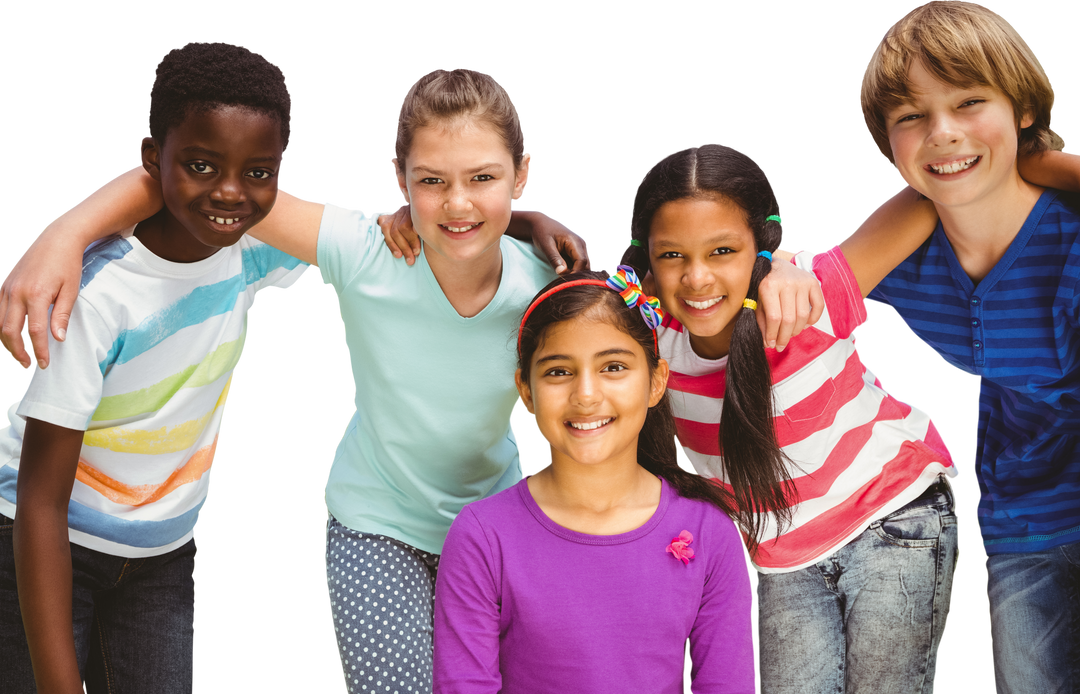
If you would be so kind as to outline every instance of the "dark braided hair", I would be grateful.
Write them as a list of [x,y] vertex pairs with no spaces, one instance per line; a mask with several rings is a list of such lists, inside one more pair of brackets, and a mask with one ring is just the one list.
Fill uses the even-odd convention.
[[281,71],[262,57],[242,47],[221,43],[190,43],[184,47],[170,51],[159,64],[151,94],[150,134],[159,144],[163,143],[170,129],[179,125],[193,111],[206,111],[222,106],[242,106],[266,113],[280,123],[283,149],[287,146],[290,132],[290,97]]
[[[646,325],[637,308],[629,308],[616,290],[596,285],[578,285],[555,293],[534,307],[520,330],[519,363],[522,381],[528,384],[532,358],[550,326],[587,314],[599,317],[637,341],[645,352],[651,377],[658,365],[660,358],[655,343],[653,331]],[[734,507],[725,488],[707,479],[683,470],[678,466],[675,439],[675,425],[666,391],[657,404],[649,408],[638,439],[637,463],[649,472],[664,479],[684,498],[703,500],[713,504],[729,515],[733,515]],[[589,271],[570,274],[557,278],[538,293],[537,297],[560,284],[581,279],[605,280],[609,276],[604,272]]]
[[[761,540],[764,514],[772,514],[781,530],[790,523],[793,503],[787,459],[777,442],[773,417],[772,380],[761,333],[753,309],[742,308],[737,315],[730,344],[726,373],[726,383],[719,438],[725,474],[738,509],[736,516],[747,535],[747,544],[752,550]],[[709,145],[672,154],[651,169],[639,187],[634,204],[631,228],[633,242],[621,260],[643,277],[650,269],[649,234],[654,215],[665,203],[688,199],[712,199],[731,202],[743,210],[758,251],[776,251],[781,241],[781,223],[767,218],[780,214],[772,189],[762,170],[748,157],[728,147]],[[763,256],[756,257],[746,298],[757,301],[759,284],[771,269],[771,262]]]

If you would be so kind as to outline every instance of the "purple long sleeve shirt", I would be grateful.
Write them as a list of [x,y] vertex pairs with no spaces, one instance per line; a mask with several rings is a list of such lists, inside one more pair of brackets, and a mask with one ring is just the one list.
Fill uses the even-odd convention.
[[[695,693],[754,693],[750,582],[741,539],[729,517],[708,503],[682,498],[663,480],[659,507],[647,523],[631,532],[607,536],[587,535],[558,526],[540,510],[524,482],[464,508],[451,527],[440,562],[435,601],[435,690],[438,694],[496,692],[557,692],[682,694],[685,643],[689,638],[692,661],[692,688]],[[685,530],[692,535],[693,558],[686,564],[666,549]]]

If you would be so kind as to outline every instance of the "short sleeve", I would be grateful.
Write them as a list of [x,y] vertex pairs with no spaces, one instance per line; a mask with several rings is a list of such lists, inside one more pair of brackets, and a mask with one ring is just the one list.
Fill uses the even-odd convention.
[[331,284],[339,289],[346,286],[370,261],[379,244],[383,244],[383,237],[377,222],[377,217],[365,217],[363,213],[326,205],[321,222],[317,246],[317,259],[324,283]]
[[294,283],[303,273],[307,266],[303,261],[245,235],[241,240],[242,246],[242,259],[245,275],[245,284],[256,291],[272,286],[285,288]]
[[828,251],[810,258],[808,254],[800,253],[795,258],[796,265],[802,269],[812,272],[818,278],[825,301],[826,313],[815,327],[830,333],[840,339],[845,339],[867,319],[865,304],[858,283],[851,268],[839,247],[835,247]]
[[691,690],[696,694],[754,694],[755,682],[751,616],[751,592],[747,564],[742,549],[742,542],[733,522],[716,509],[713,529],[715,546],[710,553],[711,560],[698,613],[690,633],[690,653],[692,661],[692,677]]
[[17,410],[19,417],[30,417],[69,429],[86,430],[101,400],[103,379],[109,365],[108,361],[115,352],[116,331],[110,328],[91,304],[80,296],[73,308],[64,342],[57,342],[49,335],[50,364],[48,368],[37,370],[26,393]]
[[436,586],[434,626],[434,691],[438,694],[476,694],[500,692],[502,684],[499,662],[501,605],[494,558],[482,526],[472,511],[467,506],[453,522],[441,555]]

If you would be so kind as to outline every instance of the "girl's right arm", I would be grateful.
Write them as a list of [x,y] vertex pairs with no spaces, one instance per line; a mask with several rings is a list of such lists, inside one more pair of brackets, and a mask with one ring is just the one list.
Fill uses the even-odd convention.
[[[51,320],[52,333],[59,342],[64,340],[71,312],[80,286],[83,252],[90,243],[133,226],[157,213],[163,205],[160,184],[140,167],[121,175],[48,226],[13,269],[0,289],[0,342],[26,368],[31,364],[20,333],[25,319],[39,368],[46,368],[49,362],[47,325],[49,306],[55,302]],[[280,191],[274,208],[252,231],[252,236],[310,264],[316,264],[317,240],[324,206],[302,200]]]
[[440,558],[435,604],[434,629],[434,694],[494,694],[502,689],[502,680],[499,666],[501,606],[483,529],[467,507],[453,522]]
[[72,571],[70,545],[68,537],[68,505],[76,472],[84,432],[58,426],[28,417],[26,426],[17,485],[17,510],[13,531],[14,555],[20,607],[38,691],[43,694],[64,693],[79,693],[83,691],[76,657],[72,619]]

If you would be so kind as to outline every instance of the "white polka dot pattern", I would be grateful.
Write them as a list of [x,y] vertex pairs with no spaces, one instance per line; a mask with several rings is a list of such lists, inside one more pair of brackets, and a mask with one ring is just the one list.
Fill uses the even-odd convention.
[[337,641],[348,693],[394,693],[427,694],[432,691],[432,631],[435,578],[439,557],[385,536],[357,532],[345,527],[331,516],[327,526],[327,580]]

